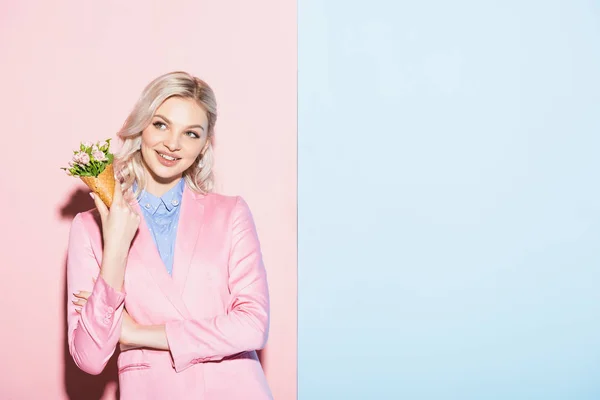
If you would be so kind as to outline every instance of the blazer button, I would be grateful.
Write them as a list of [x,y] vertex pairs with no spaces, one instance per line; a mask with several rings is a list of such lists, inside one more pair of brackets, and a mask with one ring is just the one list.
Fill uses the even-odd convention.
[[114,308],[110,306],[108,308],[107,306],[107,311],[108,313],[112,313],[114,312]]
[[105,325],[110,325],[110,321],[111,323],[110,319],[104,318],[104,319],[103,321]]

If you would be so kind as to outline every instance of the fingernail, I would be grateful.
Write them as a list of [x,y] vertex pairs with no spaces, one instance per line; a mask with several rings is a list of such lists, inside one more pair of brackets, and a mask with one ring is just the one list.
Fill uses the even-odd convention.
[[91,192],[89,193],[91,198],[94,199],[95,199],[95,196],[93,192]]
[[76,291],[78,292],[73,292],[73,295],[77,295],[81,293],[81,291]]

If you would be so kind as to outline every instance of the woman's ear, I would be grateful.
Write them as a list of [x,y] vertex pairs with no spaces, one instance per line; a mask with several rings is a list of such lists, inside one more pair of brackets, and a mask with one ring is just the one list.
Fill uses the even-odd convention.
[[198,157],[198,159],[202,159],[205,155],[210,145],[210,144],[208,141],[202,149]]

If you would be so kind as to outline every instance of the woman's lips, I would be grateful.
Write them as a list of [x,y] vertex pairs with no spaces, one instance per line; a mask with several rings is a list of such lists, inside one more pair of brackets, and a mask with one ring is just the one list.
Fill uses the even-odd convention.
[[174,160],[170,160],[166,158],[165,158],[160,154],[165,154],[163,155],[174,157],[166,153],[158,152],[159,151],[156,152],[158,160],[162,165],[169,167],[175,166],[180,159],[181,158],[175,158]]

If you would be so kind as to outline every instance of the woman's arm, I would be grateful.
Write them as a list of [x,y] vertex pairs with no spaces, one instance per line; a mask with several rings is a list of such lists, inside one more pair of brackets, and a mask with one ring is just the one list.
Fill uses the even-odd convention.
[[[132,239],[139,226],[140,218],[124,200],[120,185],[116,183],[110,211],[98,196],[92,195],[101,218],[103,237],[103,247],[102,264],[100,269],[93,253],[90,240],[80,213],[75,217],[72,224],[69,239],[67,267],[68,292],[83,291],[91,292],[79,313],[76,302],[68,301],[68,340],[70,353],[79,368],[91,374],[100,374],[114,352],[120,337],[122,326],[122,317],[125,295],[122,289],[127,258]],[[92,288],[93,278],[98,277]]]
[[170,351],[175,369],[179,372],[198,362],[219,360],[229,355],[263,348],[267,341],[269,324],[269,298],[267,280],[258,238],[252,215],[245,201],[238,197],[232,217],[232,241],[229,262],[229,283],[231,291],[231,298],[227,314],[205,319],[175,321],[169,322],[164,325],[148,326],[137,325],[123,339],[128,344]]

